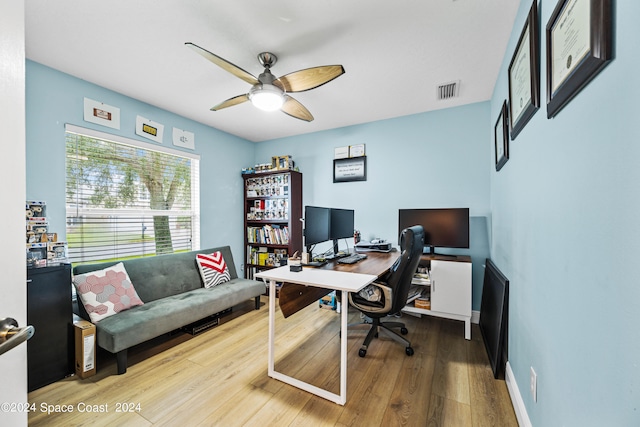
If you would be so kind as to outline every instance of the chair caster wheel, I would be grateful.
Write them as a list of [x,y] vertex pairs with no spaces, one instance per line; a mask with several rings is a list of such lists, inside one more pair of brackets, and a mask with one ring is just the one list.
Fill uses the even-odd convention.
[[412,347],[406,347],[405,351],[408,356],[412,356],[414,353],[414,351]]
[[364,358],[366,355],[366,350],[361,348],[360,350],[359,348],[359,353],[358,353],[360,357]]
[[406,327],[402,327],[400,330],[401,334],[404,335],[408,334],[408,329]]

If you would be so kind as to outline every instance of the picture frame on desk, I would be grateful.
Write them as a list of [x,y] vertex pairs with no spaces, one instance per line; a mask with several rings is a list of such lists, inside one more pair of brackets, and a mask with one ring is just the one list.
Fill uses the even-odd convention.
[[538,11],[537,0],[534,0],[519,38],[508,69],[510,136],[512,141],[516,138],[540,107],[540,74],[539,55],[540,57]]
[[495,164],[496,171],[500,171],[509,159],[509,127],[507,118],[508,114],[507,102],[504,100],[494,128]]
[[559,0],[546,26],[547,92],[547,118],[553,118],[613,59],[612,12],[612,0]]

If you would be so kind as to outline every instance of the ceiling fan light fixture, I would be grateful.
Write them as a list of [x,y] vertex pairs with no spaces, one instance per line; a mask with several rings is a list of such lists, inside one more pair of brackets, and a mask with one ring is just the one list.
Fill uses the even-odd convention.
[[249,98],[254,106],[264,111],[275,111],[280,109],[284,102],[284,92],[279,88],[270,84],[258,84],[253,86],[249,92]]

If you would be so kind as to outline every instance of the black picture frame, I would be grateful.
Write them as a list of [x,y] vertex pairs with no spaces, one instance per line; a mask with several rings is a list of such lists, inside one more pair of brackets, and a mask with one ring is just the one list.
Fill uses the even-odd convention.
[[495,379],[505,377],[506,362],[508,361],[508,329],[509,307],[509,281],[493,262],[488,257],[485,262],[485,269],[481,303],[479,326]]
[[334,159],[333,178],[334,183],[358,181],[367,181],[366,156],[350,158]]
[[[611,0],[559,0],[546,26],[547,92],[547,118],[553,118],[613,59],[612,10]],[[584,55],[576,61],[571,53],[571,49],[566,49],[566,46],[554,46],[554,33],[562,28],[566,33],[571,26],[575,26],[570,36],[575,40],[577,32],[579,40],[588,40],[588,49]],[[588,34],[584,34],[585,29],[579,27],[575,15],[589,7]],[[563,76],[556,76],[556,72],[564,71]],[[583,43],[576,42],[572,45],[583,46]],[[568,19],[573,12],[575,19]],[[558,33],[558,38],[563,34]],[[587,49],[586,45],[582,48]]]
[[537,0],[534,0],[519,38],[508,69],[510,133],[511,140],[514,140],[538,110],[540,106],[540,52],[538,8]]
[[508,109],[506,99],[503,103],[494,128],[494,142],[495,148],[494,152],[495,160],[495,165],[496,171],[499,171],[509,159],[509,138]]

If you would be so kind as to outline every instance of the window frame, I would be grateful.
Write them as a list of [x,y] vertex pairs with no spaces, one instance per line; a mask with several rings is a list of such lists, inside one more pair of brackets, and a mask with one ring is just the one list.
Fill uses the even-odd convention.
[[[66,140],[69,133],[141,149],[186,158],[196,163],[191,168],[191,211],[185,211],[186,215],[178,216],[189,216],[192,220],[191,250],[200,250],[200,172],[200,155],[194,153],[173,149],[162,145],[149,143],[117,135],[77,126],[70,124],[65,124],[65,171],[67,167],[67,157]],[[123,209],[91,208],[83,208],[76,211],[75,216],[80,217],[84,212],[88,215],[108,215],[117,217],[118,212],[122,213]],[[137,215],[142,217],[167,216],[167,210],[154,210],[150,209],[127,209],[122,217]],[[68,233],[69,207],[66,198],[67,191],[66,186],[67,177],[65,174],[65,216],[67,224],[64,231]],[[101,262],[101,260],[89,261],[69,259],[74,263],[93,262]],[[138,257],[149,256],[141,253]]]

